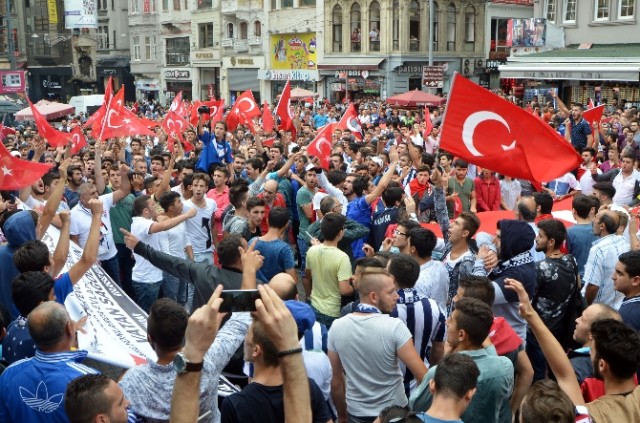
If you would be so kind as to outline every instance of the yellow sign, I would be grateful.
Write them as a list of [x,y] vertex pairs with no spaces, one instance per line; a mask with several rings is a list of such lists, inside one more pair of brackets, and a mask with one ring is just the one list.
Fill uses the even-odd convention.
[[276,34],[270,36],[271,54],[271,69],[278,70],[303,70],[301,69],[313,70],[317,70],[316,33],[303,33],[301,34]]
[[57,24],[58,22],[58,14],[56,0],[48,0],[47,3],[48,5],[49,23],[53,24]]

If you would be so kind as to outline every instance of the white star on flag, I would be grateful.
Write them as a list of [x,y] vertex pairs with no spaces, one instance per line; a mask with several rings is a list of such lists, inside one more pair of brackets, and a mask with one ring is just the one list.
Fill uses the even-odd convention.
[[7,175],[12,175],[12,169],[8,168],[5,164],[1,169],[5,177]]

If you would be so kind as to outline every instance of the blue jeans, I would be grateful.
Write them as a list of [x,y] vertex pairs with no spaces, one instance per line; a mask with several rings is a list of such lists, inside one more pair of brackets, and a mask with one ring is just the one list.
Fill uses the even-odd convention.
[[348,414],[348,423],[371,423],[375,421],[377,417],[377,416],[372,417],[354,416],[350,414]]
[[300,267],[299,271],[302,277],[303,275],[304,277],[304,273],[306,266],[306,256],[308,249],[308,245],[306,239],[304,238],[300,235],[298,235],[297,240],[298,251],[300,258]]
[[534,383],[547,377],[547,362],[539,344],[533,333],[529,331],[527,332],[526,347],[526,352],[531,362],[534,371],[534,375],[533,380]]
[[180,279],[166,272],[163,272],[163,277],[162,288],[163,298],[168,298],[178,302],[178,296],[179,290],[181,283]]
[[111,278],[118,286],[121,286],[120,273],[118,259],[117,255],[112,258],[107,260],[100,260],[100,264],[102,268]]
[[136,299],[136,303],[148,314],[151,306],[158,298],[159,293],[162,281],[154,283],[143,283],[132,281],[132,285],[134,290]]
[[315,307],[311,306],[312,309],[315,314],[316,318],[316,321],[322,324],[323,324],[329,329],[334,321],[337,320],[337,317],[334,317],[323,314],[318,311]]

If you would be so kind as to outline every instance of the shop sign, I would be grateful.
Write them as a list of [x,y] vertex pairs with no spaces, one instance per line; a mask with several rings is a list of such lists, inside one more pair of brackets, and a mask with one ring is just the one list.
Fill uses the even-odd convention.
[[190,71],[188,70],[183,70],[173,69],[171,70],[166,70],[164,74],[166,80],[167,79],[190,79]]
[[485,63],[485,68],[491,70],[497,70],[499,66],[506,64],[508,62],[505,60],[487,60]]
[[245,58],[241,58],[231,57],[230,62],[232,66],[241,65],[249,65],[253,66],[254,65],[254,61],[252,57]]
[[598,72],[585,72],[563,71],[526,71],[522,73],[525,78],[536,79],[567,79],[590,80],[601,80],[605,79],[605,74]]
[[214,53],[212,52],[201,52],[203,53],[196,52],[198,53],[194,53],[196,59],[206,60],[207,59],[214,59]]
[[314,70],[258,70],[258,79],[265,80],[269,80],[278,81],[282,80],[305,81],[319,81],[319,75],[318,71]]
[[369,75],[369,71],[365,70],[362,71],[358,70],[341,70],[335,72],[335,78],[344,79],[348,77],[361,77],[366,79]]
[[401,66],[397,68],[398,74],[421,74],[423,71],[423,65],[419,64],[414,64],[416,65],[409,65]]
[[443,66],[423,66],[422,73],[422,85],[431,88],[443,88],[444,70]]
[[102,75],[108,76],[111,75],[116,75],[116,73],[117,73],[115,69],[103,69],[102,71]]
[[44,88],[57,89],[58,89],[62,88],[59,82],[55,81],[43,80],[42,83]]

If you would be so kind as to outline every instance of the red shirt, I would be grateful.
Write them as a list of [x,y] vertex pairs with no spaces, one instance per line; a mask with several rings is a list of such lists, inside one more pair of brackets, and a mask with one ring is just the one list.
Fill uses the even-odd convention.
[[[268,223],[268,219],[271,207],[282,207],[286,208],[286,203],[284,198],[282,194],[278,192],[274,198],[273,205],[269,207],[269,204],[265,202],[265,213],[263,219],[261,223],[261,234],[265,235],[269,228]],[[264,199],[264,193],[260,193],[257,197]]]
[[475,178],[476,204],[477,210],[478,212],[489,211],[500,211],[501,196],[499,180],[496,177],[492,176],[488,181],[480,177]]
[[214,221],[216,233],[220,241],[223,235],[222,224],[221,218],[223,213],[226,208],[230,203],[229,198],[229,187],[225,186],[224,190],[220,194],[215,187],[207,192],[206,197],[212,199],[217,203],[217,208],[214,214]]

